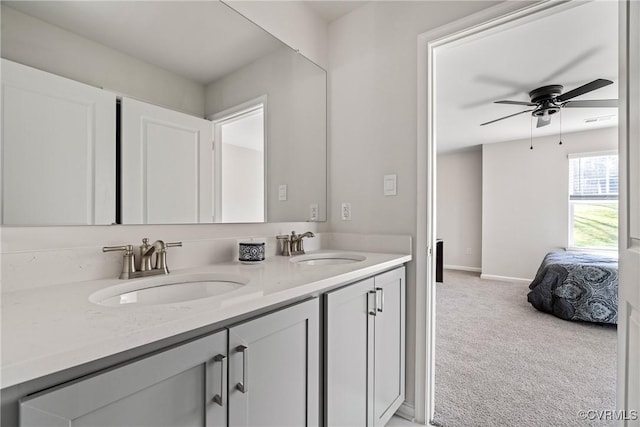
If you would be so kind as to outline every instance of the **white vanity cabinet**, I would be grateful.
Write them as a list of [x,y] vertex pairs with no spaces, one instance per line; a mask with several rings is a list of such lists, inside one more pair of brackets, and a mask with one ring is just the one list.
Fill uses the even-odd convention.
[[384,426],[404,401],[405,357],[405,268],[402,267],[325,294],[325,423],[329,426]]
[[204,426],[208,427],[237,426],[317,426],[319,422],[319,299],[312,299],[260,317],[104,372],[55,387],[20,400],[20,426]]

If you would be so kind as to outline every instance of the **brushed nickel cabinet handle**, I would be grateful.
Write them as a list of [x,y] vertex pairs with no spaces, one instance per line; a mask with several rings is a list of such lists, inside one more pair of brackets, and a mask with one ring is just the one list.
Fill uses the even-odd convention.
[[377,291],[373,290],[368,292],[367,301],[367,307],[369,304],[370,297],[369,299],[369,297],[372,293],[374,296],[374,306],[373,310],[369,310],[369,315],[376,316],[377,314],[378,309],[377,306]]
[[[379,287],[377,287],[375,288],[376,296],[376,307],[377,311],[381,313],[383,312],[384,304],[384,292],[383,288]],[[378,301],[377,297],[378,293],[379,290],[380,292],[380,306],[378,307],[377,301]]]
[[248,393],[248,346],[240,345],[235,348],[236,352],[241,352],[243,357],[243,365],[242,382],[237,383],[235,388],[244,393]]
[[214,362],[221,362],[221,368],[220,373],[221,371],[220,382],[220,393],[215,395],[213,398],[214,402],[221,406],[225,406],[225,397],[224,376],[227,370],[227,357],[221,354],[219,354],[214,357]]

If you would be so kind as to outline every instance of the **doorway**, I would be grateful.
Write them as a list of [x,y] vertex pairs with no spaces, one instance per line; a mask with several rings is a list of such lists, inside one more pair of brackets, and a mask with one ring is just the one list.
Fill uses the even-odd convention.
[[[574,2],[564,3],[545,3],[528,6],[506,2],[512,4],[502,4],[444,27],[419,36],[418,51],[418,118],[418,155],[419,159],[418,176],[418,206],[417,251],[428,255],[417,265],[417,282],[427,284],[422,290],[420,285],[417,290],[416,375],[416,395],[415,416],[417,420],[425,422],[433,419],[434,401],[435,328],[435,292],[433,288],[435,265],[434,249],[436,235],[435,230],[436,136],[436,113],[434,100],[437,89],[434,82],[435,74],[434,62],[436,49],[447,44],[464,43],[463,38],[483,32],[494,32],[520,24],[524,20],[533,20],[541,16],[553,14],[576,6]],[[629,75],[620,75],[620,100],[629,94]],[[626,378],[635,365],[625,362],[623,368],[619,370],[619,379]],[[635,141],[635,137],[621,133],[621,146]],[[628,14],[635,6],[624,4],[622,14]],[[630,117],[628,111],[620,111],[621,120],[626,120]],[[621,36],[628,39],[628,28],[620,29]],[[634,342],[627,341],[620,344],[620,348],[625,348]],[[626,58],[620,58],[622,64],[626,63]],[[621,236],[626,232],[621,227]],[[621,200],[626,196],[621,193]]]
[[261,223],[266,221],[265,195],[266,181],[265,168],[266,154],[265,119],[266,99],[260,98],[217,114],[213,117],[214,137],[213,159],[214,169],[213,178],[214,222],[223,223],[241,222],[246,223]]

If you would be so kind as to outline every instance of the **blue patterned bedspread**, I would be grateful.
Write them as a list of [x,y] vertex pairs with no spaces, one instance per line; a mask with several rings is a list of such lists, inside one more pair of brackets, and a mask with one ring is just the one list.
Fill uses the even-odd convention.
[[613,324],[617,324],[618,288],[618,256],[568,251],[549,252],[543,260],[534,280],[528,287],[532,290],[528,293],[527,300],[538,310],[550,313],[563,319]]

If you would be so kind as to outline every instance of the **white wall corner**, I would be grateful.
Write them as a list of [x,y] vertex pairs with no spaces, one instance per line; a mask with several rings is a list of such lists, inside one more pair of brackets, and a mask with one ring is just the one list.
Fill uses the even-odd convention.
[[235,0],[225,0],[224,3],[264,29],[326,70],[328,66],[328,26],[326,22],[302,2],[288,1],[257,1]]

